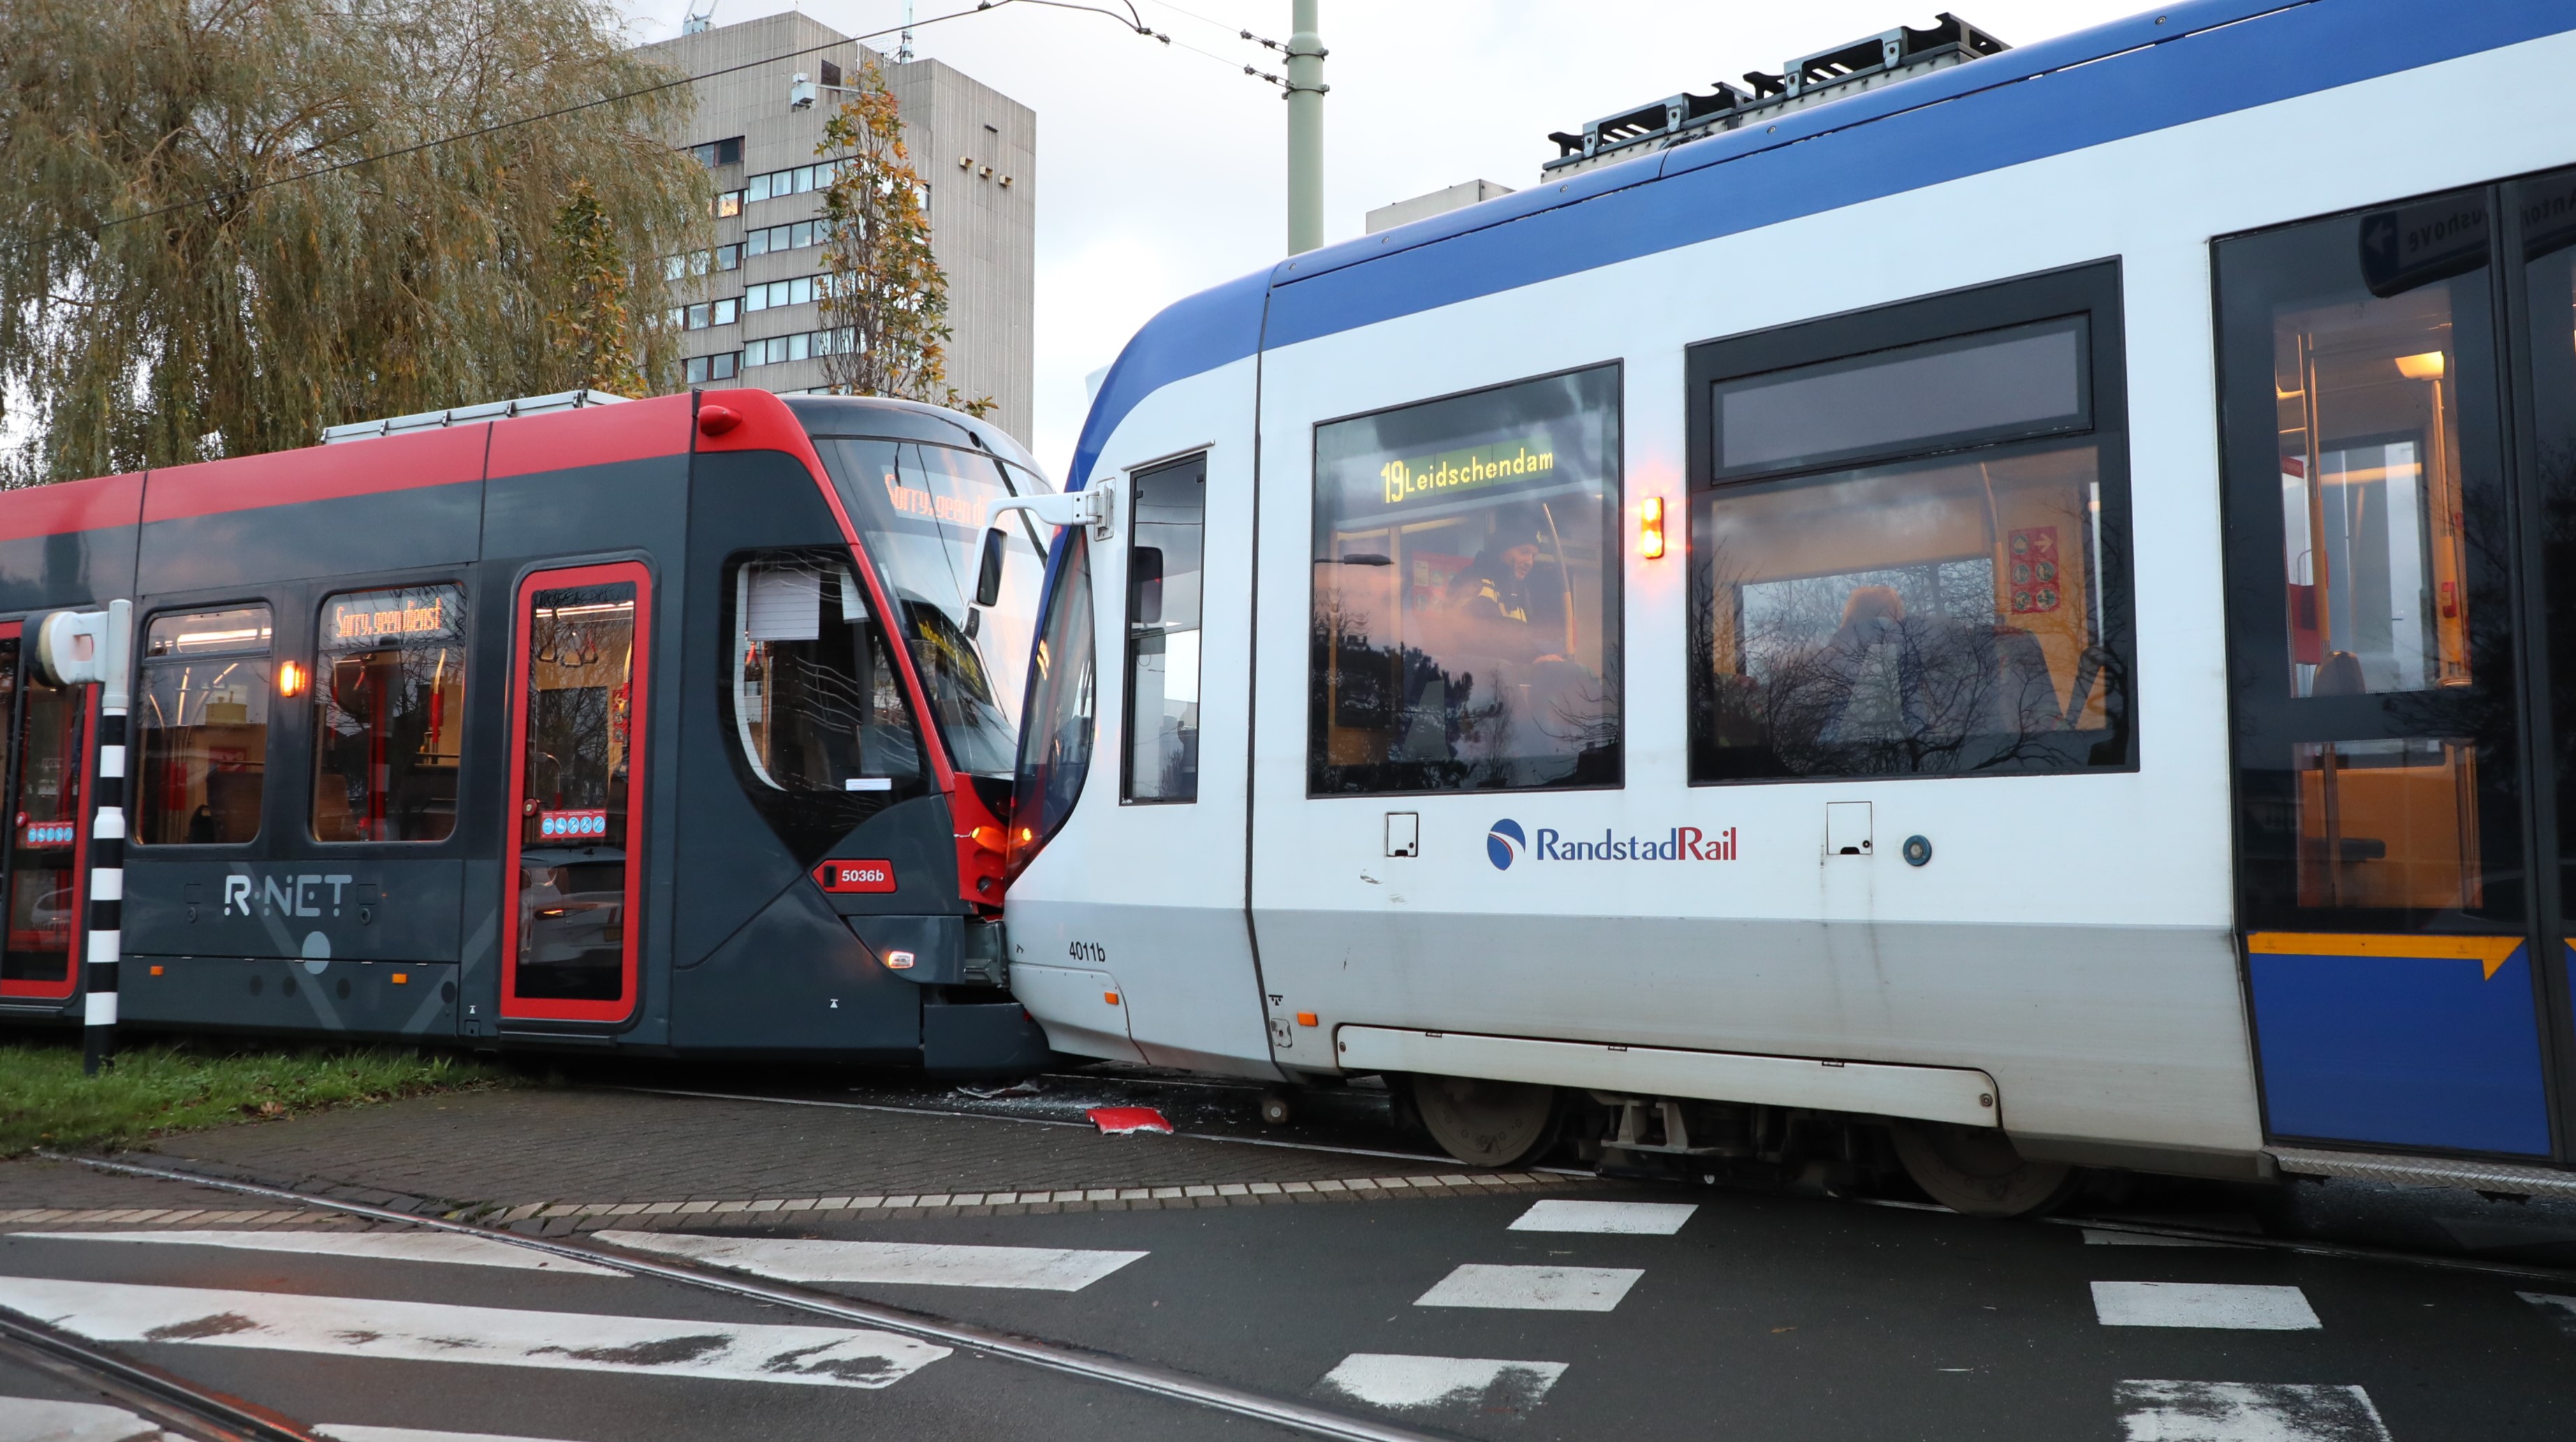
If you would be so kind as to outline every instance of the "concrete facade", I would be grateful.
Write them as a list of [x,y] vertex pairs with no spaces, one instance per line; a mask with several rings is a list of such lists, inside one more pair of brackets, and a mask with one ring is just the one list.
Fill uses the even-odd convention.
[[[896,62],[876,56],[902,112],[910,161],[927,186],[934,253],[949,281],[948,380],[964,397],[992,399],[991,420],[1026,443],[1033,420],[1035,223],[1035,112],[938,61]],[[843,97],[823,87],[827,61],[849,79],[872,52],[803,14],[785,13],[702,31],[647,47],[648,52],[688,74],[699,76],[696,113],[682,144],[694,146],[740,138],[741,160],[714,168],[719,196],[752,191],[755,178],[815,164],[823,127]],[[810,221],[821,213],[821,194],[809,189],[741,202],[732,216],[718,211],[716,245],[745,247],[734,269],[709,264],[705,274],[674,283],[672,305],[737,303],[736,319],[686,332],[685,355],[719,373],[728,354],[743,360],[735,378],[710,375],[705,385],[743,384],[790,394],[824,386],[823,362],[814,358],[768,360],[774,342],[811,334],[825,326],[811,298],[751,309],[778,282],[820,276],[822,249],[812,242],[748,254],[750,234]],[[811,107],[791,110],[790,88],[800,72],[818,85]]]

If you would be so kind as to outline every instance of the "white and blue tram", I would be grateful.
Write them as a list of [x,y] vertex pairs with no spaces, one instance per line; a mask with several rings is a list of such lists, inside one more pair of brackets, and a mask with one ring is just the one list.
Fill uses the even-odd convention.
[[1173,305],[1136,335],[1100,390],[1068,479],[1096,499],[1057,543],[1024,727],[1007,908],[1014,991],[1061,1050],[1304,1084],[1383,1074],[1460,1159],[1507,1165],[1575,1128],[1587,1154],[1715,1172],[1766,1163],[1817,1180],[1891,1152],[1934,1196],[1968,1211],[2044,1206],[2088,1166],[2251,1179],[2295,1172],[2432,1179],[2525,1193],[2576,1189],[2568,966],[2576,888],[2576,221],[2576,6],[2532,0],[2199,0],[1737,126],[1281,265]]

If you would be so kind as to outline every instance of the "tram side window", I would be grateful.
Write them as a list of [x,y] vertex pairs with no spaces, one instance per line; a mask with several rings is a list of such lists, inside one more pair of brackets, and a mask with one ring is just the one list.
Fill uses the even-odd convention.
[[924,758],[901,680],[845,550],[754,552],[731,560],[726,578],[733,645],[727,692],[747,788],[764,811],[811,843],[827,844],[888,804],[920,793]]
[[1694,349],[1695,492],[1691,506],[1691,778],[1694,783],[1825,777],[2063,772],[2131,765],[2125,533],[2126,497],[2115,270],[2104,267]]
[[1137,474],[1133,479],[1133,525],[1128,567],[1126,799],[1141,802],[1191,802],[1197,799],[1199,723],[1200,639],[1206,463],[1203,456]]
[[253,605],[154,617],[146,629],[136,713],[140,756],[140,840],[147,844],[231,844],[252,841],[259,833],[267,751],[271,674],[272,616],[267,605]]
[[465,598],[461,586],[444,584],[349,593],[326,598],[321,612],[316,671],[316,766],[311,825],[320,841],[438,841],[455,828],[463,728]]
[[1310,795],[1617,786],[1621,777],[1618,554],[1620,370],[1611,364],[1317,426],[1310,669]]

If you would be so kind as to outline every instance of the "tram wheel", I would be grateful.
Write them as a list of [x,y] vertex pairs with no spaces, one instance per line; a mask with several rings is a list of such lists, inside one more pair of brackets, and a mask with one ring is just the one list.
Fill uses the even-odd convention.
[[1263,1124],[1271,1126],[1285,1125],[1293,1117],[1294,1108],[1291,1099],[1284,1091],[1265,1091],[1260,1098],[1259,1115]]
[[1555,1144],[1562,1116],[1554,1089],[1547,1085],[1436,1076],[1415,1076],[1411,1088],[1417,1112],[1434,1141],[1454,1159],[1477,1166],[1506,1167],[1534,1159]]
[[2081,1175],[2065,1163],[2024,1158],[2000,1130],[1937,1123],[1899,1122],[1892,1129],[1897,1154],[1909,1177],[1934,1199],[1962,1215],[2012,1217],[2040,1214],[2063,1202],[2080,1184]]

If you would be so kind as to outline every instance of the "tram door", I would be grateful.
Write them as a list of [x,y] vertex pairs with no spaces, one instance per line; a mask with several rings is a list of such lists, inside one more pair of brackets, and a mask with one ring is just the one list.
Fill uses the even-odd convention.
[[0,770],[8,784],[11,822],[6,843],[6,934],[0,949],[0,1001],[55,1000],[69,997],[76,987],[80,865],[86,847],[80,819],[86,784],[86,740],[91,694],[86,687],[54,687],[40,676],[22,654],[22,622],[0,624],[0,716],[8,723],[0,741]]
[[2230,659],[2238,816],[2239,912],[2269,1134],[2280,1143],[2565,1158],[2562,1089],[2576,805],[2576,571],[2576,174],[2435,197],[2220,242],[2216,249],[2225,403]]
[[502,1015],[506,1018],[622,1022],[635,1010],[643,816],[641,801],[651,594],[649,572],[639,563],[622,562],[534,573],[521,584],[516,602],[512,651],[510,824],[504,860]]

